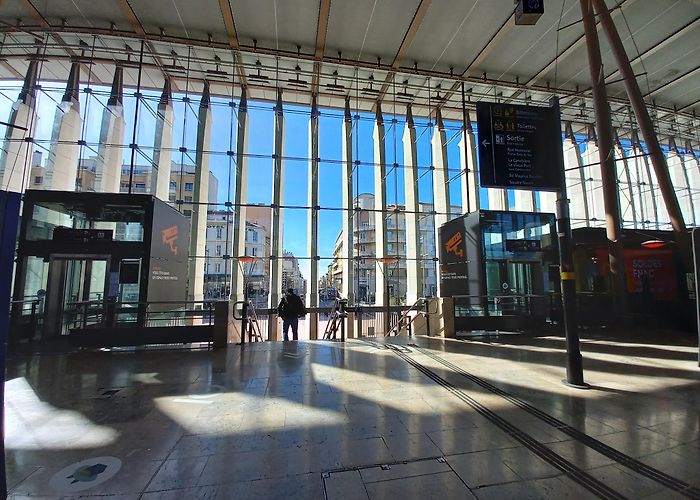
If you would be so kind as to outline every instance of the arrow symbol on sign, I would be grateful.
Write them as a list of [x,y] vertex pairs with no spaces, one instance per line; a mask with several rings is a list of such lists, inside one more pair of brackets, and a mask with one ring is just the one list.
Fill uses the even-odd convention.
[[482,141],[483,148],[484,147],[486,147],[492,143],[488,142],[486,139]]

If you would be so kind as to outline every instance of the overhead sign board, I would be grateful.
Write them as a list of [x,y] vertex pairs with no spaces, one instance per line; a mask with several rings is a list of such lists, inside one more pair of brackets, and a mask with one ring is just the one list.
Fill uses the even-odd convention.
[[479,147],[480,185],[484,187],[530,190],[559,190],[561,170],[560,157],[556,149],[561,147],[561,138],[560,119],[555,108],[479,102],[477,106],[477,124]]

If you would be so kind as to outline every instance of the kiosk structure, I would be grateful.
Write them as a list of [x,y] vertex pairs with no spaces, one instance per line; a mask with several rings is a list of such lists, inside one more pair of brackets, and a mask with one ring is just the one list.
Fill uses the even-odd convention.
[[25,195],[19,238],[10,342],[41,341],[88,332],[105,336],[121,323],[141,327],[146,326],[148,313],[169,311],[183,308],[186,297],[188,259],[189,219],[162,201],[150,195],[136,194],[88,193],[28,190]]

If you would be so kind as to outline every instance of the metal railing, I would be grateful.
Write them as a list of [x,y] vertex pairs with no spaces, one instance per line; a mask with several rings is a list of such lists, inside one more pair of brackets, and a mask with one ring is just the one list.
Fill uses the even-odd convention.
[[[390,330],[385,334],[388,336],[395,336],[400,335],[402,330],[405,330],[410,337],[412,334],[412,323],[419,317],[425,317],[437,313],[437,308],[434,312],[429,310],[429,301],[425,298],[419,298],[410,308],[402,312],[397,320],[392,322]],[[393,315],[391,319],[395,319]]]

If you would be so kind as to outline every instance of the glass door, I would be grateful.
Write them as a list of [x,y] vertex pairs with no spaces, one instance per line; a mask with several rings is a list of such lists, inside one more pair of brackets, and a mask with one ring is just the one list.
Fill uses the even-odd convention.
[[74,257],[52,256],[50,260],[46,295],[45,338],[68,334],[71,329],[81,328],[101,324],[108,281],[108,257],[88,257],[84,256]]
[[531,262],[500,260],[486,260],[486,289],[488,297],[488,303],[489,315],[516,315],[531,314],[533,302],[537,301],[537,296],[543,294],[542,278],[540,270],[542,265],[538,262]]

